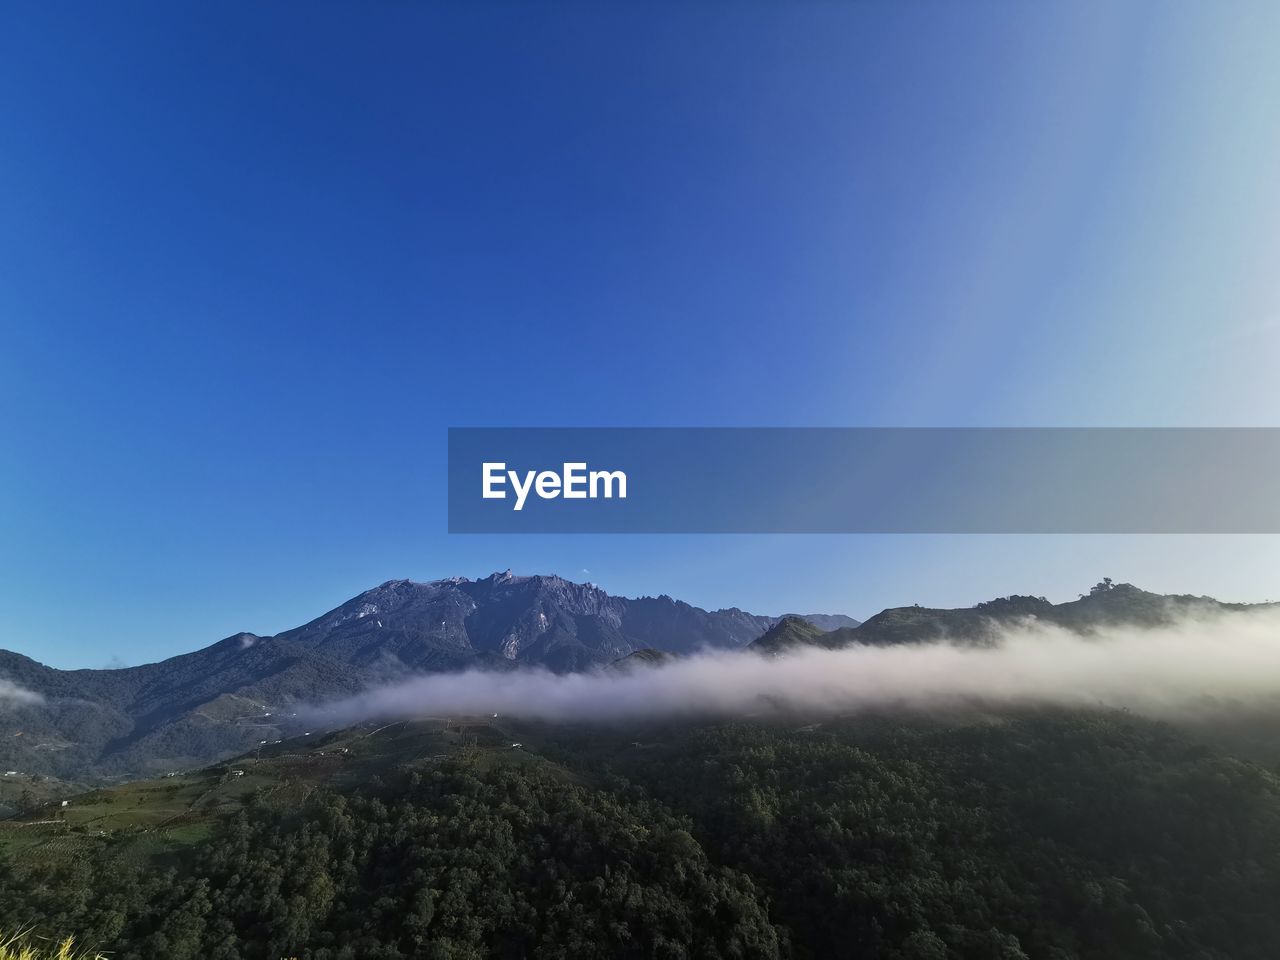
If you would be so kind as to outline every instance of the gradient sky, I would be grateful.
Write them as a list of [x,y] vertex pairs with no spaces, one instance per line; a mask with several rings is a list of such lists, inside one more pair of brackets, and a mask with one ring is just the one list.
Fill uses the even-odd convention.
[[451,537],[445,534],[445,429],[451,425],[1280,425],[1280,8],[1273,3],[417,4],[117,4],[8,6],[0,46],[0,644],[58,666],[138,663],[205,645],[240,629],[267,634],[294,626],[387,578],[553,571],[628,595],[667,593],[707,606],[868,614],[900,602],[958,606],[1016,591],[1068,600],[1105,574],[1154,589],[1280,600],[1280,541],[1273,537]]

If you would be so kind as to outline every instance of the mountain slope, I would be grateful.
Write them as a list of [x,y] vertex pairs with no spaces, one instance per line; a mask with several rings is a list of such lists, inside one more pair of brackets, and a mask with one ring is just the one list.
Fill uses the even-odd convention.
[[1003,626],[1030,619],[1086,634],[1105,628],[1121,626],[1152,627],[1170,624],[1183,617],[1244,608],[1250,605],[1223,603],[1211,598],[1186,595],[1164,595],[1147,592],[1131,584],[1113,584],[1106,579],[1076,600],[1054,605],[1042,597],[1010,596],[978,604],[971,608],[942,610],[917,607],[887,609],[854,629],[837,631],[829,640],[834,646],[856,643],[883,645],[944,639],[981,645],[994,642]]
[[1145,591],[1131,584],[1114,584],[1106,579],[1075,600],[1055,605],[1042,597],[1012,595],[964,608],[944,609],[915,606],[886,609],[860,624],[815,635],[790,626],[786,644],[764,635],[751,648],[776,653],[785,646],[805,642],[832,649],[852,645],[888,645],[942,641],[985,646],[996,642],[1003,629],[1019,622],[1038,621],[1088,635],[1104,628],[1124,626],[1152,627],[1170,624],[1184,617],[1255,608],[1263,605],[1224,603],[1209,597],[1185,595],[1164,595]]
[[759,653],[776,656],[798,647],[815,646],[825,646],[832,631],[824,631],[807,619],[796,616],[786,616],[750,645],[750,651]]
[[845,615],[817,614],[787,614],[783,617],[795,616],[810,623],[821,630],[827,632],[847,628],[857,628],[861,622]]
[[298,705],[351,695],[368,686],[417,672],[538,666],[561,672],[603,667],[642,649],[682,655],[706,647],[733,649],[745,647],[776,621],[735,609],[707,611],[667,597],[628,599],[555,576],[517,577],[507,571],[479,580],[455,578],[431,582],[390,581],[363,593],[309,623],[269,638],[242,632],[205,648],[157,663],[114,670],[53,670],[19,654],[0,650],[0,769],[78,779],[159,772],[199,765],[302,731],[294,714]]
[[645,648],[633,652],[609,665],[608,669],[615,672],[624,673],[629,673],[635,670],[664,666],[676,659],[675,655],[650,648]]

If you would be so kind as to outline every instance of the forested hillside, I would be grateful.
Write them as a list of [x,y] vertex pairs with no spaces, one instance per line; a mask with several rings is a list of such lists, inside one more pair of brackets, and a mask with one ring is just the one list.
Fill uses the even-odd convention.
[[14,845],[0,880],[0,928],[33,922],[49,932],[71,932],[121,958],[182,958],[635,957],[874,957],[892,960],[1270,959],[1280,938],[1280,782],[1267,770],[1198,745],[1164,727],[1125,714],[1045,711],[985,715],[636,727],[608,731],[525,726],[522,748],[468,741],[459,753],[400,762],[380,776],[315,788],[288,777],[253,791],[187,845],[146,848],[148,829],[101,838],[72,857],[33,856]]

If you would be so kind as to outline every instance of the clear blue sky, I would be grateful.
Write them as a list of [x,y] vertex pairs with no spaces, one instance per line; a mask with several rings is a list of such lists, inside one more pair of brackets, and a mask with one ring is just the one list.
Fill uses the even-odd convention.
[[385,578],[555,571],[629,595],[666,592],[702,605],[869,614],[894,603],[964,604],[1015,591],[1069,599],[1103,574],[1153,587],[1250,600],[1279,597],[1280,545],[1269,537],[450,537],[444,533],[444,429],[461,425],[1280,425],[1280,66],[1276,4],[985,3],[701,4],[130,3],[10,6],[0,44],[0,645],[60,666],[136,663],[202,646],[240,629],[268,634],[300,623]]

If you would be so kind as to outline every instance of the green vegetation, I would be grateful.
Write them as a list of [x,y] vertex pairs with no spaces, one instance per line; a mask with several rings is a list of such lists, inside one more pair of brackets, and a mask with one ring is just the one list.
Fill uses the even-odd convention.
[[[1280,780],[1262,768],[1197,745],[1171,730],[1124,714],[1042,711],[940,718],[883,717],[653,726],[609,730],[422,721],[287,742],[262,755],[191,775],[86,794],[68,807],[68,826],[11,824],[0,874],[0,926],[34,922],[40,932],[69,932],[122,960],[202,958],[631,957],[816,958],[858,956],[903,960],[1157,960],[1269,960],[1280,940]],[[39,843],[14,842],[27,830],[49,831]]]
[[0,902],[54,925],[76,928],[127,957],[182,958],[272,957],[301,948],[310,957],[501,956],[615,957],[678,956],[721,957],[777,954],[777,936],[747,878],[711,864],[680,820],[650,801],[629,800],[570,784],[534,767],[495,766],[485,771],[466,757],[433,772],[405,775],[396,784],[350,799],[325,791],[294,812],[280,811],[257,799],[220,828],[213,843],[198,845],[183,876],[126,869],[109,856],[0,880]]
[[772,899],[771,917],[789,931],[797,956],[1044,958],[1266,957],[1280,940],[1280,922],[1269,905],[1280,892],[1280,781],[1254,765],[1212,754],[1163,728],[1122,715],[1042,713],[945,723],[881,718],[806,725],[785,731],[754,724],[719,725],[675,733],[629,749],[591,736],[565,740],[563,758],[620,774],[692,821],[708,855],[750,875]]
[[0,775],[0,818],[21,814],[27,814],[52,801],[71,796],[84,790],[82,786],[49,777],[8,772]]

